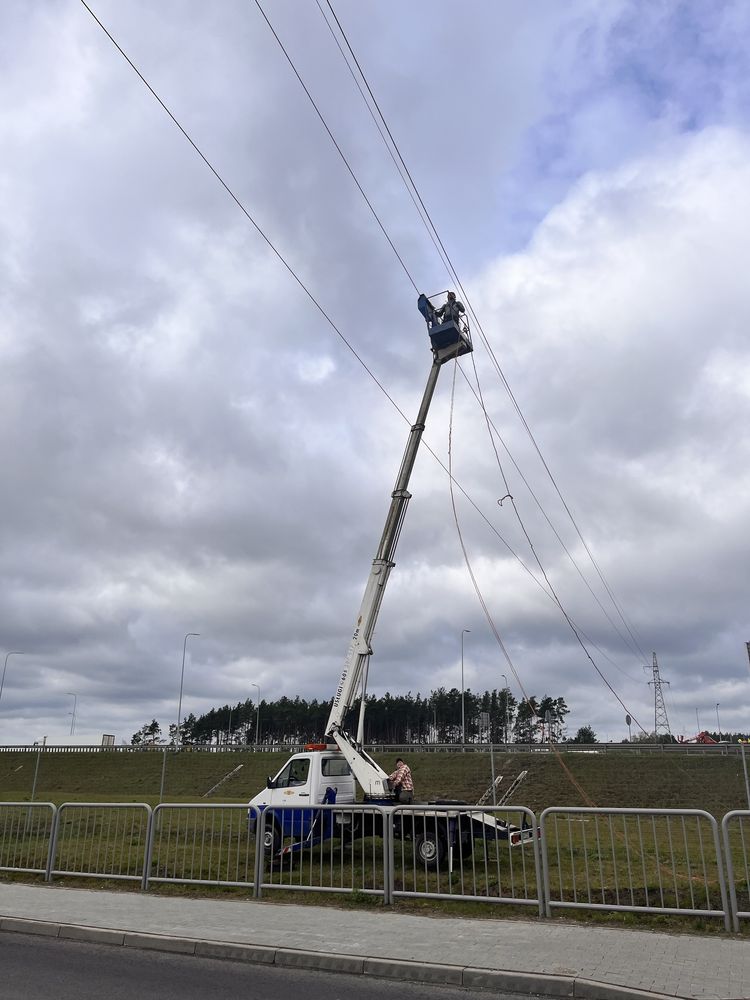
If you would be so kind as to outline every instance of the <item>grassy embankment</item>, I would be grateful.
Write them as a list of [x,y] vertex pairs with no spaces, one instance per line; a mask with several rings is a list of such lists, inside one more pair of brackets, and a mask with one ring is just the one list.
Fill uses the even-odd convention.
[[[663,754],[562,754],[562,765],[556,754],[542,753],[495,754],[495,773],[504,775],[501,792],[522,769],[529,775],[513,796],[512,804],[527,806],[537,812],[550,805],[573,806],[592,804],[600,807],[701,808],[719,818],[732,809],[747,807],[741,758],[735,756]],[[89,754],[40,754],[35,800],[40,801],[142,801],[154,805],[159,801],[163,756],[159,751],[130,754],[96,752]],[[212,802],[246,802],[263,787],[267,775],[276,773],[287,757],[287,753],[197,753],[186,750],[167,754],[164,801],[177,802],[199,801],[208,790],[241,763],[243,768],[216,792]],[[476,802],[490,783],[490,755],[483,753],[414,753],[407,755],[415,778],[417,802],[440,797]],[[36,762],[36,753],[0,753],[0,801],[29,801]],[[385,754],[377,758],[387,771],[395,765],[395,755]],[[567,772],[574,777],[590,801],[586,803]]]

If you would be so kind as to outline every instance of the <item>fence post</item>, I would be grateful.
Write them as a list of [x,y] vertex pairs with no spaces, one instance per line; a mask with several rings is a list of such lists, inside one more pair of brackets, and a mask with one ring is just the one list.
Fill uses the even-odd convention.
[[146,846],[143,875],[141,885],[142,891],[148,891],[154,841],[157,827],[156,816],[162,806],[158,803],[154,810],[150,811],[147,831]]
[[265,824],[267,808],[262,810],[258,810],[256,821],[256,846],[255,869],[255,883],[254,898],[259,899],[262,897],[262,890],[261,886],[263,879],[265,864],[265,855],[264,846]]
[[63,807],[62,804],[59,808],[55,807],[55,811],[53,816],[53,820],[45,877],[46,882],[52,882],[52,873],[57,846],[59,825],[60,821],[60,814]]
[[542,882],[540,898],[543,902],[543,911],[540,915],[551,918],[552,914],[551,907],[551,895],[549,881],[549,875],[548,852],[545,821],[548,810],[543,810],[539,818],[539,827],[540,831],[539,840],[539,845],[541,857],[541,872]]
[[388,906],[393,905],[394,879],[394,838],[393,833],[394,811],[380,807],[383,833],[384,892],[383,905]]

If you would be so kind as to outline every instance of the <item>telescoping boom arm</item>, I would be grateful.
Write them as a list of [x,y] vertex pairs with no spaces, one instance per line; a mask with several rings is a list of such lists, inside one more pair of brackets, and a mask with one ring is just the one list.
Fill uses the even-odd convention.
[[[389,795],[388,776],[362,748],[362,732],[357,740],[342,729],[346,716],[358,698],[363,696],[362,681],[368,659],[372,652],[371,640],[390,573],[395,564],[394,557],[411,494],[408,488],[441,366],[449,360],[473,350],[466,320],[457,316],[439,324],[435,313],[425,296],[420,298],[420,309],[427,318],[433,358],[417,419],[411,429],[397,478],[384,528],[367,582],[344,665],[334,698],[325,733],[326,737],[335,743],[347,759],[357,780],[367,795],[380,798]],[[429,314],[421,307],[423,299],[429,304]]]

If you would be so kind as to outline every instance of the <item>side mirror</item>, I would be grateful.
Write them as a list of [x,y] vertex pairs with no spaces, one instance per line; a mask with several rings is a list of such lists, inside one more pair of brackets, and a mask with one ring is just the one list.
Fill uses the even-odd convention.
[[268,776],[266,780],[266,788],[268,789],[272,789],[276,787],[274,779],[269,776]]

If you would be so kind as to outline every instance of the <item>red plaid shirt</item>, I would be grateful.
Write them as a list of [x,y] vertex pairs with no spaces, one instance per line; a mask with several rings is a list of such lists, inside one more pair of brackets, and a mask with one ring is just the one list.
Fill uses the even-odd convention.
[[399,785],[403,791],[414,791],[413,781],[410,769],[403,761],[389,777],[389,779],[393,785]]

